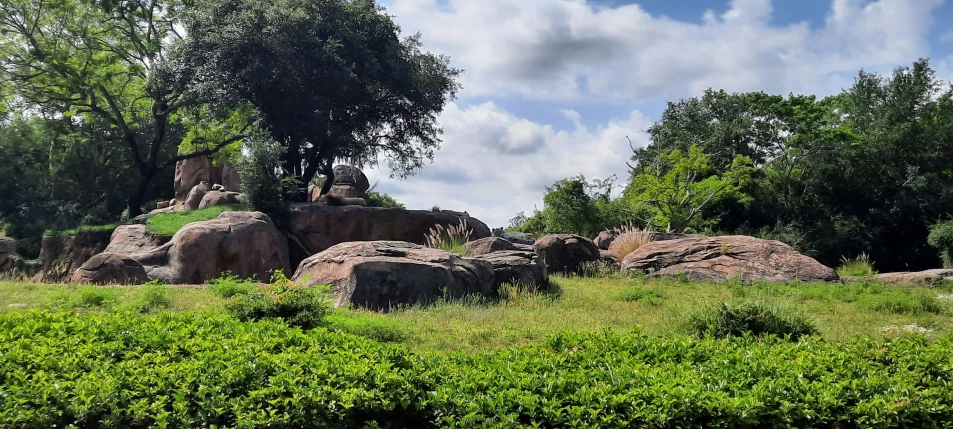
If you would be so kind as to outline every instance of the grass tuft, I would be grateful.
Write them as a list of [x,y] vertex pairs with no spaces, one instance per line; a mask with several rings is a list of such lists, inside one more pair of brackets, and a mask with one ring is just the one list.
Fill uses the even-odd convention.
[[630,254],[651,241],[651,235],[649,230],[645,229],[635,229],[629,226],[617,231],[621,232],[612,242],[608,250],[620,263]]
[[872,262],[866,253],[862,253],[854,259],[849,259],[843,256],[841,260],[842,264],[837,270],[838,275],[844,277],[869,277],[877,274]]
[[430,230],[426,237],[427,247],[445,250],[462,256],[466,256],[466,249],[465,244],[469,241],[471,232],[468,228],[465,221],[461,220],[457,226],[444,227],[443,225],[438,225]]

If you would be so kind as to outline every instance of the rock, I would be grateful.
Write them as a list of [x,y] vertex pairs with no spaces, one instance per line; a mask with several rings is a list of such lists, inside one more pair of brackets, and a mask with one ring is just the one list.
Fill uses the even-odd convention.
[[148,231],[145,225],[122,225],[113,231],[108,245],[102,253],[128,254],[136,254],[151,251],[161,246],[170,241],[171,237],[157,235]]
[[594,243],[599,249],[604,250],[608,250],[611,244],[619,234],[619,230],[607,230],[602,232],[594,239]]
[[308,186],[308,202],[319,202],[321,187],[312,184]]
[[103,252],[109,244],[113,231],[109,230],[101,231],[80,230],[75,236],[44,236],[41,243],[42,275],[42,282],[59,282],[68,280],[73,272],[94,256]]
[[327,205],[334,206],[359,206],[366,207],[368,202],[363,198],[344,198],[329,194],[329,195],[320,196],[316,202]]
[[[190,223],[177,232],[171,239],[150,234],[142,225],[129,226],[116,231],[107,251],[100,256],[118,255],[123,258],[134,259],[142,265],[149,280],[156,279],[169,284],[201,284],[218,277],[227,270],[242,278],[254,278],[265,281],[270,280],[271,270],[283,270],[289,272],[287,239],[275,227],[267,216],[258,212],[224,212],[217,219]],[[98,271],[93,267],[84,265],[85,271]]]
[[785,283],[796,280],[807,281],[831,281],[839,279],[836,272],[813,259],[799,253],[784,243],[743,236],[725,236],[721,237],[695,237],[651,242],[642,246],[623,260],[622,267],[624,271],[639,270],[665,275],[685,274],[695,281],[713,281],[718,282],[740,277],[744,281],[764,280]]
[[443,250],[427,248],[411,243],[393,241],[343,242],[303,261],[297,270],[293,279],[308,286],[330,284],[338,306],[352,305],[375,310],[390,310],[396,306],[426,303],[441,297],[462,298],[469,295],[490,296],[498,292],[494,284],[494,269],[491,263],[481,260],[465,258]]
[[592,241],[582,236],[569,234],[554,234],[542,237],[534,245],[535,250],[549,273],[564,272],[570,273],[578,272],[580,265],[586,262],[597,261],[600,257],[599,250]]
[[517,250],[527,252],[534,252],[535,254],[535,249],[533,245],[525,244],[520,244],[514,243],[513,245],[516,251]]
[[363,199],[364,195],[366,195],[358,191],[356,187],[343,185],[333,185],[326,196],[334,197],[342,199]]
[[[364,173],[358,168],[352,166],[342,165],[338,165],[333,168],[334,180],[331,186],[349,186],[354,188],[361,195],[365,195],[370,187],[369,181]],[[356,198],[362,196],[354,196]]]
[[466,250],[466,255],[469,257],[473,257],[499,251],[503,251],[516,250],[516,247],[508,241],[497,237],[489,237],[472,241],[465,244]]
[[[916,272],[899,272],[878,274],[862,280],[877,282],[900,284],[923,285],[928,285],[937,284],[949,281],[953,278],[953,269],[933,269],[929,270]],[[861,280],[863,279],[851,279],[850,280]]]
[[194,210],[198,209],[203,199],[210,190],[209,183],[204,181],[193,187],[184,200],[184,205],[187,210]]
[[547,289],[549,285],[549,276],[545,266],[539,260],[539,256],[532,252],[509,250],[511,251],[498,251],[477,256],[476,258],[493,264],[495,283],[497,287],[504,284],[530,286],[539,289]]
[[221,173],[218,168],[214,167],[211,158],[207,156],[203,156],[188,159],[177,162],[175,172],[174,186],[175,194],[175,199],[181,201],[187,201],[188,196],[196,186],[203,182],[210,184],[214,184],[221,183]]
[[177,205],[178,201],[174,199],[173,199],[169,201],[168,204],[169,207],[172,207]]
[[174,284],[201,284],[218,277],[227,270],[241,278],[255,278],[261,281],[270,281],[272,269],[290,272],[287,240],[264,213],[257,212],[224,212],[216,219],[188,224],[175,234],[167,245],[168,266],[150,269],[150,277]]
[[531,245],[535,244],[535,240],[531,234],[516,232],[508,231],[504,231],[500,237],[515,244]]
[[15,239],[8,237],[4,237],[0,236],[0,254],[11,254],[16,253],[17,243]]
[[99,285],[112,284],[142,284],[148,282],[146,272],[142,264],[129,255],[110,253],[103,253],[93,257],[72,273],[71,282],[75,284],[95,284]]
[[241,183],[239,173],[237,167],[226,164],[221,166],[220,170],[221,184],[224,188],[223,190],[229,192],[241,192]]
[[198,209],[204,209],[209,207],[218,206],[238,205],[241,204],[241,194],[234,192],[217,191],[213,190],[205,194],[198,206]]
[[223,185],[219,184],[216,184],[211,187],[211,191],[225,192],[225,188]]
[[293,265],[314,254],[322,252],[339,243],[367,241],[401,241],[423,245],[431,228],[441,225],[445,227],[458,226],[462,220],[471,231],[470,239],[475,240],[490,236],[490,230],[485,224],[472,217],[462,218],[443,213],[439,213],[391,208],[383,208],[352,206],[333,206],[310,204],[295,204],[291,206],[290,229],[296,243],[295,250],[292,256]]
[[600,250],[600,260],[607,263],[611,265],[618,265],[619,262],[613,253],[612,253],[607,250]]
[[158,202],[157,205],[157,210],[160,210],[169,208],[170,206],[168,202]]

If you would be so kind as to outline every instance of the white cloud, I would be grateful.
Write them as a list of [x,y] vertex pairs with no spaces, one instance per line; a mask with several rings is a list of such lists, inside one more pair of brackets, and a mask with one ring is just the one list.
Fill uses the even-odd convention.
[[[557,180],[582,173],[591,178],[604,178],[614,174],[623,179],[627,174],[626,162],[632,154],[625,136],[630,136],[638,146],[648,143],[642,131],[650,122],[635,110],[627,117],[611,121],[591,131],[579,123],[572,131],[555,131],[552,126],[539,124],[516,116],[490,101],[483,104],[463,109],[452,103],[439,119],[446,130],[443,148],[438,152],[433,163],[419,174],[405,181],[390,181],[387,171],[367,171],[371,182],[379,181],[379,190],[386,192],[413,209],[428,209],[436,204],[445,209],[465,210],[492,226],[505,226],[507,220],[520,211],[531,213],[535,205],[541,209],[543,189]],[[533,151],[513,151],[514,147],[534,147]]]
[[456,65],[466,70],[463,79],[465,96],[517,95],[535,99],[626,101],[642,101],[650,97],[672,98],[693,95],[708,87],[779,92],[836,92],[863,67],[870,70],[889,69],[930,54],[926,38],[933,20],[930,13],[944,0],[833,0],[824,28],[812,29],[805,23],[778,28],[770,25],[772,9],[770,0],[732,0],[730,9],[719,17],[708,11],[700,23],[683,22],[652,16],[635,4],[602,8],[580,0],[394,0],[389,8],[407,32],[421,31],[426,48],[450,55]]

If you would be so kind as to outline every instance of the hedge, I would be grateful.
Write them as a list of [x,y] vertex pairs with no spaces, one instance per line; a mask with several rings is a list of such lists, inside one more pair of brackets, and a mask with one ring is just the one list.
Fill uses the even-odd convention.
[[73,427],[86,428],[207,427],[211,428],[400,427],[889,427],[952,427],[953,419],[953,336],[930,340],[918,337],[833,343],[811,337],[795,343],[777,339],[730,339],[654,338],[641,335],[590,334],[556,336],[544,344],[474,355],[413,354],[406,347],[318,329],[305,332],[275,321],[240,323],[226,316],[186,314],[146,316],[132,314],[78,315],[67,313],[29,312],[0,314],[0,426],[7,428]]

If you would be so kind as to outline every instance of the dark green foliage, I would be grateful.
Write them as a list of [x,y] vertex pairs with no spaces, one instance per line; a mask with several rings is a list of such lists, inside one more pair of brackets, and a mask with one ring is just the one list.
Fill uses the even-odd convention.
[[811,322],[801,316],[788,311],[781,310],[757,303],[747,303],[737,306],[733,306],[723,303],[715,307],[692,316],[689,322],[694,335],[702,338],[710,335],[715,338],[738,337],[749,335],[760,337],[767,335],[773,335],[781,337],[788,337],[793,341],[798,341],[801,337],[817,334],[817,330]]
[[368,194],[368,206],[372,207],[393,208],[398,208],[405,209],[404,204],[398,202],[392,197],[385,193],[374,191],[370,191]]
[[236,296],[226,307],[228,312],[238,319],[244,321],[271,319],[280,319],[292,326],[296,326],[306,330],[324,325],[326,316],[330,313],[330,305],[321,288],[309,288],[301,287],[289,281],[282,274],[277,274],[274,284],[261,287],[254,291]]
[[558,335],[541,345],[470,355],[413,354],[403,347],[321,329],[306,332],[274,321],[240,323],[221,315],[168,314],[145,316],[131,314],[79,315],[70,313],[20,312],[0,315],[0,427],[144,428],[149,427],[415,427],[578,427],[597,428],[764,427],[939,427],[953,419],[953,376],[949,370],[953,336],[929,340],[911,335],[889,340],[859,339],[844,343],[825,342],[813,336],[796,343],[783,340],[660,338],[638,334]]
[[155,281],[143,285],[143,292],[140,300],[137,305],[139,311],[145,313],[154,311],[167,309],[171,307],[172,301],[172,295],[169,287]]
[[940,222],[930,227],[928,238],[928,243],[939,251],[941,257],[946,268],[953,268],[953,219],[948,221]]
[[284,147],[265,136],[259,135],[245,140],[246,153],[238,167],[243,195],[243,202],[260,212],[267,214],[279,229],[286,229],[290,220],[290,213],[286,195],[294,189],[294,185],[283,179],[280,173],[281,159],[285,152]]

